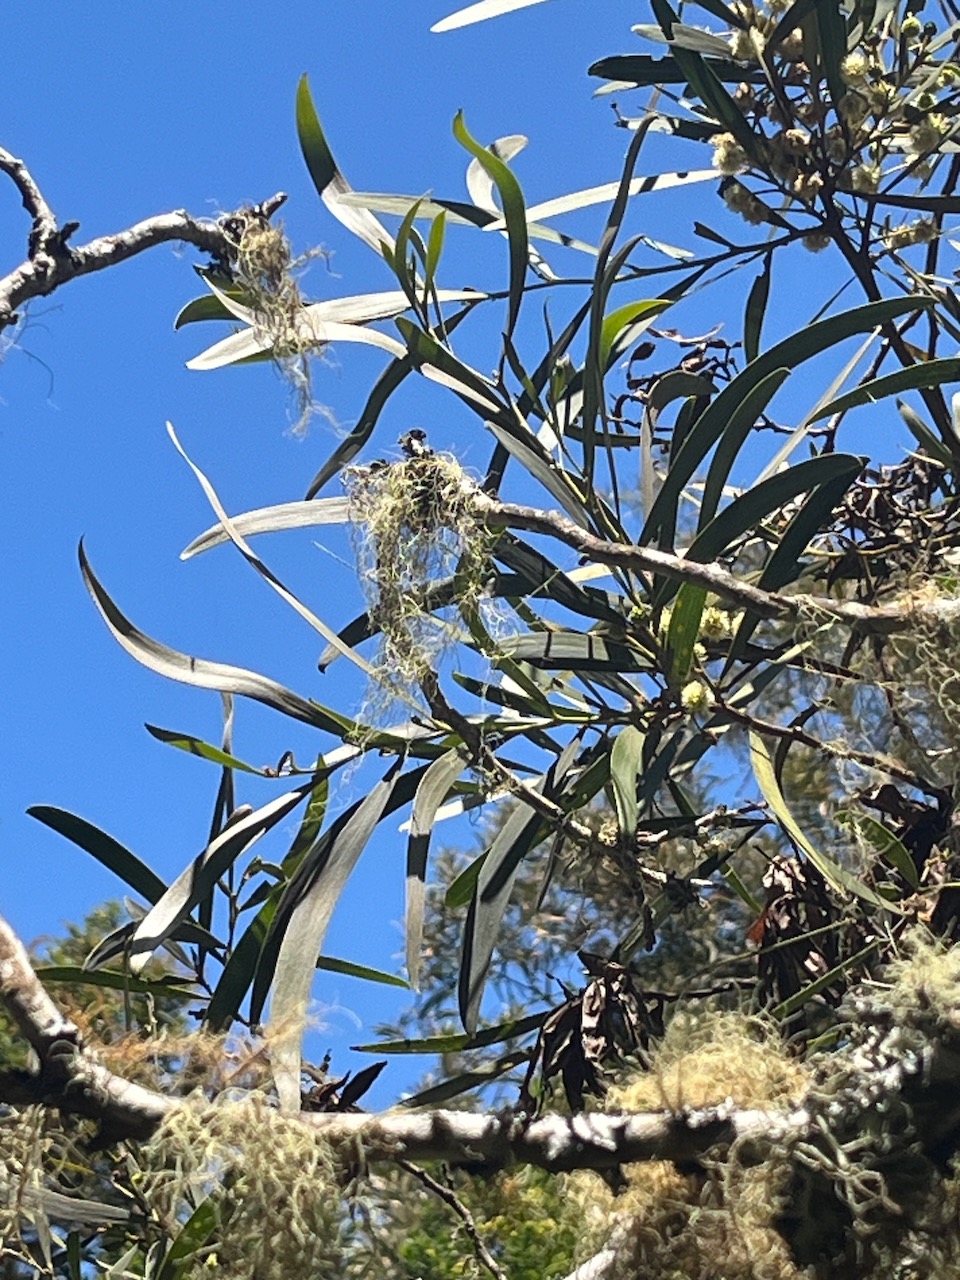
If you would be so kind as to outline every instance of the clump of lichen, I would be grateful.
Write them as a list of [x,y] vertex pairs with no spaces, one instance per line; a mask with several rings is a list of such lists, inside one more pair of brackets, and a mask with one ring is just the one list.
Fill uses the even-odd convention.
[[176,1238],[199,1205],[208,1206],[210,1231],[196,1243],[186,1270],[179,1273],[186,1278],[215,1274],[223,1280],[288,1280],[292,1276],[337,1280],[342,1275],[345,1213],[343,1176],[329,1145],[307,1126],[269,1106],[263,1098],[254,1095],[243,1101],[226,1099],[220,1104],[184,1104],[171,1111],[154,1137],[142,1149],[138,1189],[165,1233]]
[[51,1221],[47,1194],[48,1190],[65,1191],[59,1179],[67,1165],[75,1175],[82,1165],[71,1138],[49,1110],[38,1105],[19,1108],[4,1108],[0,1113],[0,1273],[20,1274],[19,1267],[25,1267],[34,1275],[54,1275],[53,1249],[63,1247],[64,1238]]
[[310,356],[323,350],[306,309],[296,274],[308,259],[295,259],[281,224],[274,225],[257,209],[241,211],[222,220],[231,248],[229,268],[240,302],[251,311],[254,332],[272,354],[277,366],[292,388],[296,400],[298,417],[293,429],[297,432],[304,430],[315,407],[313,402]]
[[347,469],[344,474],[372,629],[382,636],[376,674],[390,696],[416,697],[426,674],[434,669],[441,652],[459,637],[458,618],[471,623],[481,599],[488,572],[492,537],[476,516],[476,486],[453,456],[426,450],[395,462]]
[[960,745],[960,594],[956,572],[931,576],[909,587],[900,604],[912,625],[888,641],[891,696],[899,705],[904,721],[912,725],[917,744],[924,752],[926,764],[951,784],[956,780]]
[[[573,1176],[571,1202],[587,1222],[586,1248],[591,1254],[611,1245],[618,1255],[613,1273],[625,1280],[793,1280],[807,1274],[796,1266],[776,1225],[790,1174],[786,1162],[756,1161],[735,1148],[715,1163],[708,1161],[702,1170],[683,1172],[667,1161],[630,1166],[625,1171],[627,1188],[615,1197],[597,1175],[584,1173]],[[652,1070],[629,1078],[607,1095],[606,1109],[680,1112],[686,1108],[731,1105],[740,1108],[790,1109],[809,1087],[810,1074],[786,1049],[773,1028],[741,1014],[716,1012],[697,1018],[681,1013],[672,1020],[663,1043],[655,1051]]]

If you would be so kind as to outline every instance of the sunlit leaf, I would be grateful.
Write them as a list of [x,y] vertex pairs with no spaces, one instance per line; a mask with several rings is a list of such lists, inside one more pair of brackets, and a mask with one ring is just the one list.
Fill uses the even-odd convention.
[[874,892],[864,880],[849,871],[810,840],[797,822],[782,792],[768,743],[759,733],[750,730],[749,737],[751,761],[754,773],[763,796],[783,830],[799,849],[804,852],[826,881],[839,893],[852,895],[886,911],[901,914],[900,908]]
[[248,764],[236,757],[192,735],[176,732],[148,724],[144,727],[157,740],[226,768],[257,775],[263,777],[269,776],[268,771]]
[[400,976],[349,961],[320,955],[316,963],[316,968],[323,971],[335,973],[369,982],[408,989],[412,985]]
[[456,29],[505,14],[543,2],[545,0],[476,0],[478,1],[456,11],[434,24],[430,29],[434,34]]
[[621,836],[625,841],[632,841],[636,832],[638,817],[637,792],[637,781],[645,738],[644,733],[634,725],[626,725],[615,738],[611,752],[610,779],[613,788]]
[[908,366],[888,375],[864,383],[820,408],[810,420],[815,422],[862,405],[875,403],[885,398],[903,391],[929,387],[939,387],[945,384],[960,381],[960,358],[954,357],[921,362]]
[[[294,1113],[300,1110],[301,1041],[306,1021],[307,1007],[316,964],[335,906],[352,871],[382,816],[399,776],[399,761],[347,818],[316,860],[304,861],[287,890],[287,899],[294,905],[283,918],[284,927],[274,968],[270,1014],[271,1064],[281,1108]],[[273,920],[275,929],[280,915]]]
[[410,985],[418,991],[424,918],[427,861],[430,839],[437,812],[465,767],[462,749],[456,746],[433,762],[424,774],[415,796],[410,824],[407,852],[405,908],[405,938],[407,971]]
[[299,82],[296,101],[296,122],[301,149],[315,188],[330,212],[346,227],[380,254],[384,245],[393,250],[393,238],[382,224],[368,211],[350,207],[342,202],[341,197],[352,189],[337,165],[328,145],[312,99],[308,79],[305,74]]
[[182,871],[137,926],[132,937],[129,949],[133,973],[139,973],[151,955],[187,916],[194,906],[206,896],[235,860],[294,810],[312,789],[312,781],[282,795],[231,823]]
[[496,185],[502,205],[510,249],[509,300],[506,333],[508,338],[512,333],[517,320],[522,299],[529,255],[527,222],[522,191],[515,177],[507,165],[489,149],[481,146],[467,130],[462,112],[458,112],[453,125],[454,136],[480,163]]
[[909,886],[915,890],[920,887],[920,880],[914,861],[902,840],[886,826],[868,814],[851,810],[838,810],[834,816],[836,821],[853,829],[878,852],[882,859],[902,875]]
[[[247,512],[230,518],[235,530],[243,537],[270,532],[332,524],[344,524],[350,521],[350,503],[347,497],[333,497],[323,499],[295,501]],[[185,560],[231,540],[222,523],[218,523],[200,534],[181,554],[181,559]]]

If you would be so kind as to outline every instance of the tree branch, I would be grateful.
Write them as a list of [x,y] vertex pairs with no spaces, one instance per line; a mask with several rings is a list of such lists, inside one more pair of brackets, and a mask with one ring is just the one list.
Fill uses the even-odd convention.
[[[556,1172],[584,1169],[605,1169],[640,1160],[692,1161],[750,1135],[775,1140],[806,1128],[810,1121],[803,1109],[790,1113],[743,1110],[724,1105],[674,1113],[549,1115],[527,1124],[511,1113],[480,1114],[458,1111],[415,1112],[398,1109],[381,1114],[300,1113],[299,1122],[325,1135],[332,1143],[360,1144],[367,1160],[439,1161],[496,1168],[518,1161]],[[0,916],[0,996],[41,1061],[37,1076],[7,1071],[0,1073],[0,1089],[8,1085],[16,1103],[26,1098],[99,1121],[107,1139],[150,1136],[179,1100],[139,1086],[106,1070],[83,1045],[78,1027],[58,1011],[34,972],[25,948],[9,925]]]
[[475,512],[487,527],[515,529],[544,535],[561,541],[591,561],[643,574],[656,573],[674,581],[693,583],[740,609],[749,610],[762,618],[799,621],[804,618],[830,618],[859,631],[872,634],[893,634],[914,627],[918,618],[933,625],[951,625],[960,619],[960,599],[913,600],[909,605],[873,606],[808,594],[785,595],[760,589],[713,562],[702,563],[652,547],[609,541],[588,532],[560,512],[502,502],[479,492],[475,499]]
[[[11,178],[20,193],[24,207],[33,219],[26,259],[0,280],[0,331],[18,322],[18,308],[34,298],[46,296],[73,279],[107,268],[160,244],[175,242],[189,243],[207,254],[228,258],[236,247],[220,219],[197,219],[183,210],[157,215],[111,235],[102,236],[73,249],[67,243],[80,224],[73,222],[60,225],[25,163],[0,147],[0,170]],[[279,193],[259,207],[267,217],[283,203],[285,196]]]

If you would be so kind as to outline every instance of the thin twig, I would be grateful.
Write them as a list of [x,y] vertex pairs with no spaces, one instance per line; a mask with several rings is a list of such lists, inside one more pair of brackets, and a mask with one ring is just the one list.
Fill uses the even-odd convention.
[[473,1217],[467,1208],[454,1192],[415,1164],[405,1160],[400,1160],[397,1165],[418,1181],[429,1191],[440,1199],[459,1217],[470,1240],[479,1263],[497,1280],[508,1280],[506,1273],[502,1270],[483,1240]]

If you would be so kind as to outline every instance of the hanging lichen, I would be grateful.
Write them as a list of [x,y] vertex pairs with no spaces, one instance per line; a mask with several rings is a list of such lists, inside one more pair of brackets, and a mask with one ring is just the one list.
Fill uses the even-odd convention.
[[379,632],[381,643],[376,668],[381,683],[393,697],[416,697],[426,672],[434,670],[441,652],[459,638],[458,619],[472,619],[484,591],[492,542],[490,532],[478,521],[473,500],[477,488],[452,455],[434,452],[422,445],[422,432],[411,432],[407,439],[407,456],[397,462],[350,468],[344,473],[372,631]]
[[287,1280],[294,1275],[317,1280],[338,1280],[342,1274],[344,1225],[346,1221],[343,1176],[328,1144],[306,1126],[272,1108],[255,1094],[242,1102],[227,1098],[217,1105],[184,1103],[169,1114],[155,1136],[142,1149],[138,1189],[163,1232],[175,1239],[201,1205],[209,1230],[192,1241],[191,1264],[184,1277],[217,1275],[222,1280]]

